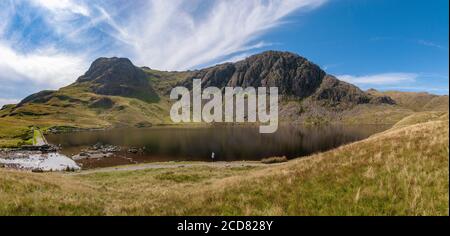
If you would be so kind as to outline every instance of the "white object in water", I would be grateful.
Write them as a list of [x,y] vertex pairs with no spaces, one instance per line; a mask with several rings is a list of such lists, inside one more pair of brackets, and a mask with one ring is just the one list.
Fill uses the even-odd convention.
[[215,155],[214,151],[213,153],[212,151],[211,158],[214,162]]

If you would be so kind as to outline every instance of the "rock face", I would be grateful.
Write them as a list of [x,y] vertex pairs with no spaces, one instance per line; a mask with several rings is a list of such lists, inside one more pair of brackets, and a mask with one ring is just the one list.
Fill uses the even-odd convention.
[[320,85],[326,73],[317,66],[304,58],[292,53],[269,51],[267,52],[252,56],[242,61],[235,63],[228,63],[201,70],[194,74],[191,79],[194,78],[201,79],[204,86],[211,86],[222,87],[229,86],[233,87],[237,86],[244,87],[278,87],[280,95],[293,96],[300,98],[304,98],[311,95]]
[[145,72],[141,69],[133,65],[129,59],[113,57],[114,58],[100,58],[94,61],[87,72],[82,76],[77,79],[76,84],[87,83],[92,91],[97,94],[129,97],[138,98],[149,102],[157,100],[158,97],[150,85]]
[[373,96],[361,90],[357,87],[353,85],[339,80],[333,76],[329,75],[326,75],[323,80],[321,85],[318,89],[314,94],[312,98],[320,102],[325,103],[333,107],[343,107],[347,105],[362,104],[366,104],[370,103],[375,104],[383,104],[381,103],[392,105],[396,102],[389,97],[385,96]]
[[182,83],[183,86],[192,87],[192,79],[201,79],[203,87],[214,86],[222,88],[226,86],[255,87],[278,87],[280,95],[289,98],[301,99],[310,98],[322,103],[322,105],[328,105],[332,107],[345,107],[358,104],[372,103],[379,104],[381,103],[392,104],[396,103],[387,96],[383,97],[379,97],[373,96],[361,90],[357,87],[339,80],[333,76],[327,74],[315,64],[300,56],[292,53],[286,52],[267,51],[263,53],[252,56],[242,61],[235,63],[227,63],[204,69],[195,72],[192,76]]

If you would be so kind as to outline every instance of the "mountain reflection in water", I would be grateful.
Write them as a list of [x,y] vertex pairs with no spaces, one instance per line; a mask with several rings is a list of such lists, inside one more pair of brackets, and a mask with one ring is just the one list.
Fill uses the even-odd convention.
[[375,133],[385,130],[390,126],[382,125],[334,125],[317,127],[313,126],[290,126],[286,125],[279,127],[277,132],[270,134],[259,134],[258,127],[242,126],[205,127],[198,128],[170,127],[158,127],[143,129],[116,129],[100,131],[88,131],[49,135],[47,138],[50,143],[62,145],[64,154],[71,155],[79,152],[84,148],[99,143],[117,145],[125,149],[131,147],[145,148],[143,153],[139,156],[139,160],[144,162],[161,161],[210,161],[211,153],[215,152],[215,161],[260,160],[265,157],[276,156],[285,156],[289,158],[299,157],[331,149],[347,143],[363,139]]

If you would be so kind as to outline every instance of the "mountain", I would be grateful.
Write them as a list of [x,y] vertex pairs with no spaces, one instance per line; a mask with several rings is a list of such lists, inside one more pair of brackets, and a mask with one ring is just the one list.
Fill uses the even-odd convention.
[[[20,124],[22,128],[31,125],[39,125],[45,127],[65,127],[94,128],[128,126],[147,126],[153,124],[171,124],[169,113],[172,102],[168,95],[174,86],[192,86],[192,78],[202,79],[202,87],[213,86],[222,88],[226,86],[256,87],[265,86],[278,86],[280,95],[280,121],[313,123],[324,122],[353,123],[386,123],[393,124],[407,115],[420,110],[448,109],[448,96],[425,95],[413,93],[364,91],[353,85],[342,81],[324,71],[318,66],[299,55],[287,52],[268,51],[247,58],[239,62],[222,64],[199,70],[190,71],[172,72],[154,70],[147,67],[137,67],[127,58],[100,58],[94,61],[87,72],[70,85],[55,91],[42,91],[27,97],[16,105],[6,105],[0,111],[0,135],[2,131],[2,124]],[[9,136],[22,134],[12,132]]]
[[292,53],[286,52],[269,51],[252,56],[244,60],[234,63],[227,63],[198,71],[182,83],[183,86],[192,87],[192,78],[202,79],[202,86],[213,86],[221,88],[226,86],[231,87],[278,87],[280,95],[286,98],[304,99],[310,97],[318,101],[327,101],[330,105],[337,106],[342,104],[353,105],[367,103],[380,103],[394,104],[395,102],[387,96],[372,96],[364,92],[355,86],[341,81],[330,75],[328,75],[321,68],[302,57]]
[[[310,96],[320,85],[326,73],[318,67],[304,58],[294,54],[285,52],[279,52],[269,51],[256,55],[252,56],[242,61],[234,63],[227,63],[198,71],[192,75],[192,78],[197,78],[202,80],[204,86],[227,87],[250,87],[278,87],[280,95],[293,96],[301,99]],[[187,83],[192,82],[188,78]]]
[[113,57],[114,58],[100,58],[94,61],[87,72],[83,76],[79,77],[73,86],[83,86],[85,83],[91,92],[102,95],[120,96],[140,99],[149,102],[155,102],[160,99],[148,82],[147,75],[142,69],[135,67],[129,59]]

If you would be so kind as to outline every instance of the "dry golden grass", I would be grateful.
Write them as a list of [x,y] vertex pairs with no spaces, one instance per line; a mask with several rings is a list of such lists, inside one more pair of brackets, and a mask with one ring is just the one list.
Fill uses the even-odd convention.
[[352,109],[344,112],[343,123],[350,124],[395,124],[399,121],[408,116],[414,114],[414,112],[408,109],[399,106],[381,105],[363,104]]
[[368,93],[379,96],[388,96],[395,100],[397,104],[405,108],[411,109],[416,112],[425,111],[448,111],[449,99],[448,95],[439,96],[437,95],[431,94],[424,92],[411,92],[389,91],[381,92],[372,90]]
[[276,166],[244,168],[233,168],[193,167],[98,173],[75,175],[55,173],[37,174],[0,169],[0,215],[7,215],[449,215],[449,174],[448,161],[449,147],[448,143],[449,127],[447,114],[423,123],[413,117],[407,118],[420,122],[392,129],[364,140],[323,153],[295,160]]
[[420,112],[416,113],[413,115],[406,117],[395,124],[393,128],[398,128],[405,127],[411,125],[417,124],[418,123],[422,123],[430,121],[443,121],[448,120],[448,112],[436,111],[433,111],[429,112]]

